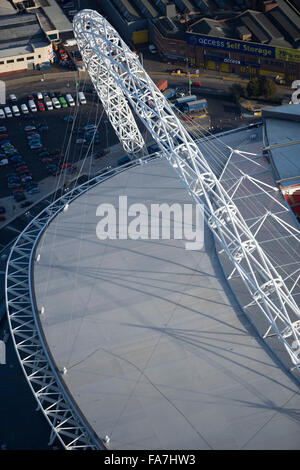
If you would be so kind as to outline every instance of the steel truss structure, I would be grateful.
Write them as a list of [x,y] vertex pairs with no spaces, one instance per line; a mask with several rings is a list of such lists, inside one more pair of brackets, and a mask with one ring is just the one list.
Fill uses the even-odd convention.
[[[44,314],[43,308],[37,312],[33,284],[33,262],[39,262],[40,254],[36,253],[36,248],[42,235],[56,215],[68,209],[70,203],[92,187],[111,177],[114,173],[126,170],[128,166],[124,165],[118,169],[103,173],[77,187],[56,200],[34,218],[18,237],[11,250],[7,263],[5,280],[6,304],[11,335],[22,369],[33,394],[38,404],[37,410],[41,410],[51,427],[49,446],[53,444],[56,437],[66,450],[74,450],[105,449],[104,443],[97,437],[73,402],[61,376],[68,371],[58,371],[46,344],[40,325],[39,316]],[[129,165],[143,163],[147,160],[141,158]],[[148,157],[147,162],[156,156]]]
[[[74,34],[83,59],[105,109],[108,105],[100,90],[105,77],[120,90],[159,146],[164,156],[170,163],[196,203],[203,205],[206,220],[218,244],[231,262],[234,272],[240,276],[253,302],[268,325],[264,335],[271,333],[278,337],[286,350],[294,366],[300,372],[300,309],[293,295],[293,290],[279,273],[271,258],[266,253],[255,235],[255,231],[248,226],[234,201],[210,167],[205,157],[172,110],[167,101],[144,70],[137,57],[127,46],[112,26],[99,14],[92,10],[83,10],[74,17],[73,24]],[[112,113],[108,116],[112,119]]]

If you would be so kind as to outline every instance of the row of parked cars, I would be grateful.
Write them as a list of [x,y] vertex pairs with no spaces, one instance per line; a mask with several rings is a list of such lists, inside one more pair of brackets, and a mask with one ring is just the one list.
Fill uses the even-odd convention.
[[27,200],[25,193],[30,194],[38,193],[40,191],[37,183],[33,181],[32,173],[23,157],[15,146],[11,142],[8,136],[6,126],[0,126],[0,157],[5,157],[10,165],[14,168],[13,172],[7,175],[7,182],[8,188],[12,190],[13,199],[17,202],[21,202],[21,207],[26,207],[32,204],[32,202]]
[[[72,95],[68,93],[64,96],[60,93],[55,93],[39,92],[34,95],[29,95],[27,104],[23,103],[18,106],[16,103],[17,99],[15,95],[10,95],[10,101],[13,103],[11,107],[9,106],[5,106],[4,109],[0,109],[0,119],[11,118],[14,116],[17,117],[21,116],[21,114],[25,115],[31,112],[33,113],[39,111],[51,110],[75,106],[75,101]],[[86,104],[86,98],[83,92],[78,92],[77,104]]]
[[76,144],[80,144],[88,147],[93,140],[93,142],[94,146],[100,143],[100,138],[99,133],[97,129],[97,126],[93,124],[89,124],[81,128],[74,129],[72,133],[76,135]]

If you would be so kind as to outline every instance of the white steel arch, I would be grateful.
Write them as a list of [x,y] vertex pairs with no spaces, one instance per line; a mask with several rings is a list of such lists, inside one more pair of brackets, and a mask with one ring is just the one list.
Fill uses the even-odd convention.
[[[110,77],[120,89],[162,150],[164,155],[173,167],[187,188],[196,203],[202,203],[207,222],[216,239],[232,263],[235,270],[242,279],[252,299],[267,322],[268,328],[265,335],[271,330],[284,345],[294,366],[300,371],[300,310],[289,288],[278,272],[271,259],[267,256],[262,247],[248,226],[235,204],[211,169],[202,153],[173,112],[167,101],[144,70],[135,54],[131,51],[111,25],[99,14],[92,10],[83,10],[76,15],[73,22],[74,34],[87,69],[94,82],[96,78],[94,71],[96,65]],[[96,83],[96,90],[100,89]],[[99,76],[97,80],[103,80]]]
[[108,118],[126,152],[136,157],[147,155],[147,149],[143,138],[139,130],[127,100],[125,98],[122,89],[115,81],[104,65],[95,54],[85,55],[86,62],[92,82],[102,103]]

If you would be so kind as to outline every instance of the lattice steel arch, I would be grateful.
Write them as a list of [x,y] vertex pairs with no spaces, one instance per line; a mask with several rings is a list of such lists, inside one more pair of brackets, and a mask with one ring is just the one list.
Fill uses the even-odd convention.
[[[91,188],[114,175],[127,169],[130,165],[124,165],[118,169],[114,169],[99,175],[66,193],[51,204],[35,217],[17,238],[10,252],[6,267],[5,282],[6,305],[10,330],[15,349],[23,372],[40,409],[51,427],[49,445],[52,445],[56,437],[66,450],[104,450],[105,446],[90,427],[74,403],[62,380],[62,371],[57,370],[56,366],[47,347],[40,325],[38,316],[43,314],[43,311],[37,311],[33,285],[33,263],[39,260],[39,254],[36,254],[36,248],[40,238],[51,222],[60,212],[68,209],[70,203]],[[149,161],[157,156],[149,156],[136,160],[135,165]]]
[[98,13],[92,10],[83,10],[74,17],[73,24],[74,34],[83,59],[90,74],[91,66],[105,68],[107,73],[122,91],[130,104],[149,131],[176,172],[187,188],[195,202],[204,204],[205,217],[209,227],[241,277],[251,297],[272,330],[283,344],[296,368],[300,371],[300,310],[291,292],[282,278],[245,222],[237,207],[209,166],[204,156],[174,113],[167,101],[146,73],[135,54],[131,51],[111,25]]

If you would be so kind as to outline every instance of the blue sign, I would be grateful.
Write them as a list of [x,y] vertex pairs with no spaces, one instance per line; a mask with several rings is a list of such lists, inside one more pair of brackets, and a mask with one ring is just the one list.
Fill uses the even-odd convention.
[[187,33],[187,44],[195,46],[201,46],[205,48],[212,48],[222,50],[228,52],[237,52],[241,54],[249,54],[261,57],[270,58],[275,58],[275,47],[259,44],[251,43],[243,41],[231,39],[196,34],[194,33]]

